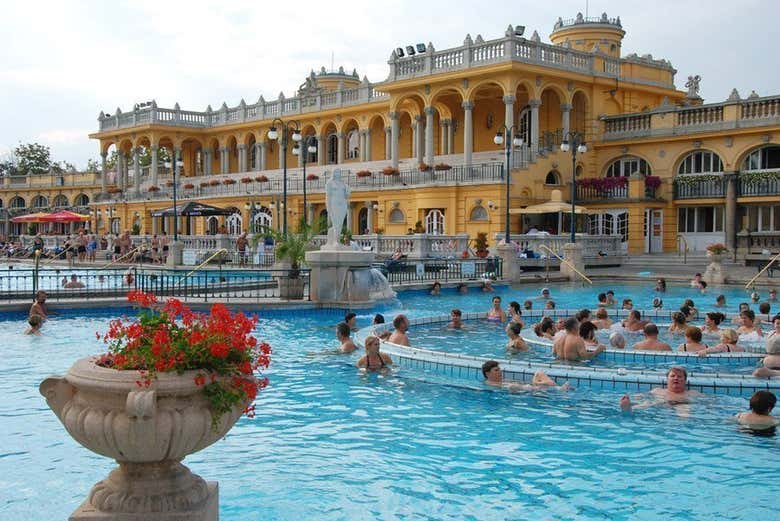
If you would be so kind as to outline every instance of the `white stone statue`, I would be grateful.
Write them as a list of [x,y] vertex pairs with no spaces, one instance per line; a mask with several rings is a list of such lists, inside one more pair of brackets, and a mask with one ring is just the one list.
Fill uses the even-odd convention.
[[340,243],[339,238],[347,216],[348,202],[351,193],[351,189],[341,180],[341,169],[335,169],[331,178],[325,183],[326,203],[326,208],[330,224],[328,228],[326,245],[321,249],[333,250],[340,249]]

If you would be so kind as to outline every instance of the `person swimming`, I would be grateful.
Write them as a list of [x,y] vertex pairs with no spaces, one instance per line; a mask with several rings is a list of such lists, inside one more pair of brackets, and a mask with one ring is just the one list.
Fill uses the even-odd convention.
[[506,314],[501,308],[501,296],[494,296],[492,299],[492,307],[487,313],[487,320],[491,321],[504,323],[507,319]]
[[455,308],[451,310],[450,316],[451,320],[446,327],[453,329],[461,329],[465,326],[462,320],[462,312],[459,308]]
[[751,396],[749,404],[750,410],[747,412],[738,413],[735,418],[738,423],[743,426],[753,430],[764,430],[771,429],[780,424],[780,419],[771,415],[771,413],[776,404],[776,396],[771,392],[762,390],[756,392]]
[[740,312],[740,317],[742,321],[742,325],[736,330],[739,335],[739,340],[743,342],[760,341],[763,336],[761,329],[755,322],[755,314],[751,309]]
[[371,371],[381,371],[387,368],[393,364],[391,357],[388,354],[380,352],[380,339],[375,336],[369,336],[364,340],[365,355],[360,358],[356,364],[358,368],[365,369]]
[[528,347],[524,339],[520,335],[522,329],[521,325],[515,322],[509,322],[505,329],[508,339],[509,339],[506,345],[506,349],[513,352],[522,351],[528,351]]
[[340,343],[340,346],[338,350],[341,353],[347,354],[355,351],[357,347],[352,340],[350,336],[351,334],[351,328],[344,322],[339,322],[336,327],[336,336]]
[[570,384],[566,382],[559,387],[547,374],[542,371],[535,372],[531,384],[524,384],[519,382],[504,380],[503,376],[503,372],[498,362],[494,360],[488,360],[482,366],[482,372],[485,379],[485,384],[495,387],[506,389],[511,392],[527,390],[553,389],[566,390],[571,390]]
[[625,411],[641,409],[663,404],[673,405],[690,403],[691,399],[699,395],[701,393],[687,390],[687,371],[682,367],[676,366],[669,369],[667,373],[666,386],[661,388],[654,388],[650,391],[651,399],[644,399],[640,402],[636,404],[632,403],[630,396],[626,393],[620,400],[620,407]]

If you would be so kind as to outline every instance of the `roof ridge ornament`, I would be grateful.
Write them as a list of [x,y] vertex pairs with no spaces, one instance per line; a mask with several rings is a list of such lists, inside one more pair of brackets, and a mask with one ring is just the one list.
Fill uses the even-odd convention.
[[754,90],[752,90],[750,95],[746,98],[749,100],[757,99],[760,98],[759,94]]
[[741,101],[741,98],[739,93],[737,89],[733,88],[729,96],[726,101]]
[[471,36],[470,35],[468,32],[464,40],[464,45],[473,45],[473,41]]
[[536,29],[534,31],[531,37],[531,41],[538,43],[542,40],[541,39]]

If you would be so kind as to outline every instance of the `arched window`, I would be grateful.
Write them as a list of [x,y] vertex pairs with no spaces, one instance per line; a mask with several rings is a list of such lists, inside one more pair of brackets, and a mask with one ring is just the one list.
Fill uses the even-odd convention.
[[607,167],[606,173],[606,177],[626,177],[631,175],[637,173],[647,176],[651,175],[651,169],[648,163],[643,159],[633,156],[627,156],[616,160]]
[[212,235],[216,235],[219,228],[219,222],[217,216],[209,216],[206,221],[206,228],[207,234]]
[[518,116],[518,134],[522,139],[524,144],[529,145],[531,144],[531,108],[527,106],[521,110]]
[[[301,143],[305,145],[307,155],[306,158],[306,162],[312,164],[317,164],[318,158],[317,160],[318,141],[315,135],[305,136]],[[309,146],[313,146],[316,149],[315,152],[308,152]]]
[[48,206],[48,199],[44,196],[40,195],[33,197],[32,203],[32,207],[35,208],[47,208]]
[[62,194],[59,194],[54,198],[53,203],[53,207],[56,208],[60,208],[67,207],[68,205],[68,200],[66,196]]
[[559,185],[561,184],[560,179],[560,174],[555,170],[550,170],[546,176],[545,183],[547,185]]
[[318,221],[315,224],[315,228],[318,228],[318,233],[325,233],[329,225],[328,220],[328,213],[326,209],[324,209],[320,212]]
[[354,130],[348,133],[347,142],[348,159],[358,159],[360,151],[359,140],[359,134],[357,130]]
[[74,200],[74,205],[77,206],[88,206],[90,201],[89,197],[85,194],[78,194]]
[[771,169],[780,169],[780,146],[768,146],[755,150],[746,157],[742,167],[742,171],[749,171]]
[[255,213],[252,220],[253,224],[253,233],[263,233],[271,228],[272,224],[272,215],[270,210],[262,205]]
[[364,207],[359,210],[358,219],[358,225],[357,234],[372,233],[368,229],[368,209]]
[[389,222],[391,223],[398,224],[405,223],[406,219],[403,211],[398,208],[394,208],[389,215]]
[[425,221],[426,229],[426,233],[435,235],[444,233],[444,215],[442,211],[438,209],[432,209],[426,214]]
[[328,135],[326,143],[327,147],[326,160],[327,164],[336,164],[338,156],[338,138],[336,134]]
[[26,203],[25,201],[22,197],[16,196],[11,199],[9,206],[16,209],[22,208],[26,208]]
[[693,151],[686,155],[681,162],[678,168],[678,175],[691,174],[702,174],[723,173],[723,168],[722,161],[716,153],[704,150],[706,151]]
[[243,221],[242,217],[240,213],[234,213],[227,217],[226,221],[226,225],[229,235],[239,235],[243,232],[242,227]]
[[110,229],[112,234],[119,234],[120,232],[121,226],[121,222],[120,218],[111,218],[110,225]]
[[476,205],[472,210],[470,216],[470,221],[488,221],[488,213],[486,209],[480,205]]

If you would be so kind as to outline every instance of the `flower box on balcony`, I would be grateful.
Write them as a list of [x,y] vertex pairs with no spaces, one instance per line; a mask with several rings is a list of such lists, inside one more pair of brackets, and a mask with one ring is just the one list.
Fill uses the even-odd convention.
[[356,176],[360,178],[364,178],[369,177],[372,175],[371,171],[367,170],[361,170],[357,172],[356,171]]
[[107,193],[112,194],[118,194],[122,193],[122,189],[117,187],[111,187],[107,188]]
[[260,175],[256,177],[255,176],[255,181],[260,182],[267,182],[270,180],[264,175]]
[[211,184],[210,183],[205,181],[200,183],[200,187],[207,187]]
[[226,179],[222,181],[223,185],[232,185],[236,184],[236,181],[233,179]]
[[184,184],[183,187],[185,189],[194,189],[194,185],[191,183],[186,183],[188,184]]
[[420,163],[418,166],[418,170],[422,172],[430,171],[432,169],[431,166],[425,163]]
[[649,189],[656,189],[661,186],[662,182],[661,178],[658,176],[647,176],[645,179],[645,187]]
[[165,184],[166,187],[173,187],[174,185],[173,181],[167,181]]
[[146,189],[150,192],[156,192],[160,190],[160,188],[159,187],[155,185],[151,185]]
[[212,180],[207,183],[211,186],[218,186],[221,184],[219,180]]
[[248,184],[252,182],[252,179],[248,177],[244,177],[241,179],[241,183],[246,184]]
[[390,166],[388,166],[383,168],[382,173],[389,176],[398,175],[400,174],[399,170]]
[[452,167],[448,164],[444,163],[440,163],[434,166],[434,170],[439,171],[446,171],[451,169]]
[[319,177],[315,174],[309,174],[306,176],[306,180],[309,181],[313,181],[319,179]]

